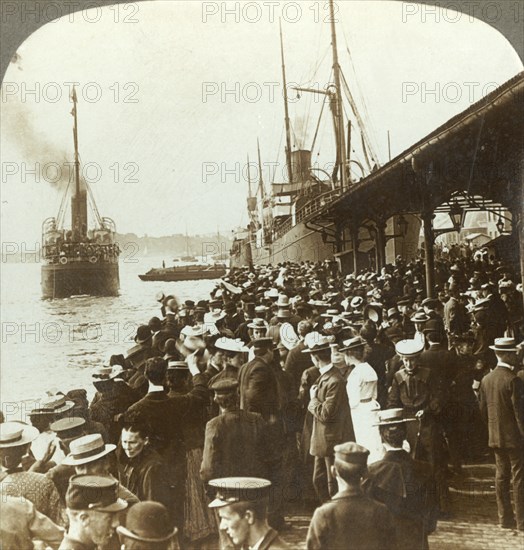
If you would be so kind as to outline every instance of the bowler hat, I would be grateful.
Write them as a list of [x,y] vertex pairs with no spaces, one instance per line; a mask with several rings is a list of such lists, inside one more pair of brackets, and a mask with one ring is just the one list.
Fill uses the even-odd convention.
[[270,498],[269,497],[271,482],[265,479],[252,477],[229,477],[210,480],[208,484],[216,490],[215,498],[209,505],[210,508],[215,508],[222,507],[239,502],[255,502]]
[[77,475],[70,478],[68,487],[65,498],[67,508],[74,510],[94,510],[102,512],[118,512],[127,508],[127,503],[125,500],[118,498],[118,481],[112,477],[108,476],[84,475]]
[[176,535],[177,529],[172,529],[168,511],[164,505],[158,502],[148,501],[143,501],[134,505],[127,514],[126,519],[126,526],[118,526],[117,531],[120,536],[144,542],[154,543],[167,541]]

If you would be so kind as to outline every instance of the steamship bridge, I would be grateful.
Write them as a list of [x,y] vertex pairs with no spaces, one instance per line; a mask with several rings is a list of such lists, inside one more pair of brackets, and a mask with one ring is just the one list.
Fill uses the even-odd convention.
[[[515,264],[520,264],[520,273],[524,277],[524,80],[523,71],[485,97],[438,128],[392,160],[359,182],[351,184],[347,190],[323,207],[308,221],[309,225],[326,234],[332,239],[343,273],[359,270],[359,246],[364,238],[374,242],[377,270],[386,265],[386,245],[391,237],[391,244],[398,244],[408,232],[418,232],[423,225],[427,295],[434,296],[434,255],[433,246],[436,236],[445,231],[435,229],[432,223],[436,212],[448,213],[456,230],[460,229],[467,211],[488,211],[500,216],[500,211],[508,211],[512,217],[506,220],[506,227],[511,226],[511,234],[507,236]],[[412,258],[417,251],[398,248],[397,252],[407,259]],[[499,220],[500,228],[504,227],[503,215]]]

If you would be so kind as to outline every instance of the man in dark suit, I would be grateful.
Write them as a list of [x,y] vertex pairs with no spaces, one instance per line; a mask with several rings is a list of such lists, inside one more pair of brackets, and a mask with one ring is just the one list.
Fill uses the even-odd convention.
[[239,379],[240,409],[260,414],[267,423],[268,427],[268,435],[271,447],[268,451],[275,459],[270,478],[276,494],[280,497],[273,504],[270,519],[272,525],[277,528],[281,528],[284,523],[282,512],[284,491],[282,477],[282,460],[284,449],[284,428],[281,407],[284,388],[281,387],[273,364],[274,356],[272,338],[264,337],[253,341],[254,358],[240,368]]
[[202,463],[200,472],[202,480],[206,483],[215,478],[235,476],[267,477],[270,458],[268,451],[267,426],[260,414],[238,409],[238,382],[232,379],[221,379],[210,385],[215,395],[214,399],[220,409],[220,415],[210,420],[206,425],[205,440]]
[[[517,365],[518,350],[514,338],[497,338],[491,348],[497,356],[497,367],[482,379],[480,390],[480,407],[481,413],[488,427],[489,437],[489,447],[494,450],[496,465],[496,491],[499,521],[502,528],[517,528],[524,532],[524,382],[515,374],[514,369]],[[511,506],[510,491],[510,481],[512,482],[515,508],[515,514]]]
[[310,449],[310,454],[315,457],[313,477],[313,484],[318,497],[321,502],[326,501],[337,492],[336,481],[333,476],[332,468],[334,461],[334,445],[355,440],[349,404],[346,391],[346,382],[340,372],[331,362],[330,338],[315,332],[310,332],[305,339],[306,348],[303,353],[310,353],[313,363],[320,372],[318,382],[311,387],[308,409],[313,416],[313,424]]
[[428,535],[436,528],[437,506],[433,476],[430,464],[413,460],[402,447],[406,434],[406,424],[413,421],[405,418],[402,409],[392,409],[379,412],[379,428],[386,453],[383,459],[370,465],[368,475],[363,484],[364,491],[371,497],[385,504],[394,517],[397,547],[413,550],[428,548]]
[[367,470],[366,464],[369,451],[356,443],[350,442],[335,446],[333,472],[337,479],[338,491],[330,501],[317,508],[310,523],[306,544],[307,550],[345,550],[349,548],[364,550],[396,549],[395,532],[392,515],[384,504],[375,501],[364,494],[360,486],[362,476]]

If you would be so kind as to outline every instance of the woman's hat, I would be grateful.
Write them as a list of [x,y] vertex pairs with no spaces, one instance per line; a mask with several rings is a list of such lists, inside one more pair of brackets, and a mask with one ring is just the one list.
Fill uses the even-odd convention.
[[343,346],[338,350],[341,351],[347,351],[352,349],[359,348],[366,345],[366,341],[360,336],[357,336],[344,341],[343,342]]
[[105,366],[97,367],[93,370],[92,374],[92,378],[96,381],[101,380],[111,380],[117,378],[122,375],[124,368],[120,365],[115,365],[113,366]]
[[280,343],[288,350],[293,349],[299,342],[299,338],[293,326],[290,323],[286,322],[281,325],[279,330],[280,338]]
[[514,338],[495,338],[494,345],[489,346],[489,348],[495,351],[516,352],[518,351],[516,341]]
[[61,414],[73,408],[75,404],[73,401],[66,400],[66,397],[62,394],[55,395],[47,395],[35,401],[35,407],[31,410],[30,415],[54,415]]
[[28,444],[38,437],[39,432],[37,428],[17,422],[5,422],[0,424],[0,448],[5,448],[16,447]]
[[249,352],[249,348],[246,347],[241,339],[233,339],[225,337],[221,337],[214,344],[216,348],[226,351],[237,353],[245,353]]
[[118,526],[117,531],[120,537],[128,538],[142,542],[157,543],[168,541],[176,535],[177,529],[171,527],[171,523],[168,511],[164,505],[158,502],[148,501],[144,501],[136,504],[128,511],[126,518],[126,526]]
[[116,445],[112,444],[104,444],[104,440],[100,434],[88,434],[90,435],[82,436],[70,442],[70,453],[62,462],[62,464],[73,466],[80,465],[95,461],[105,456],[116,449]]

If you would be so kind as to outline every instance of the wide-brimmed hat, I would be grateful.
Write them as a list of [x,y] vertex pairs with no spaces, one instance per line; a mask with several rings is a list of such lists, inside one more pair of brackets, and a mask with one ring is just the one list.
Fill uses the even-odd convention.
[[226,316],[226,312],[222,310],[218,309],[214,309],[213,311],[205,313],[203,320],[205,324],[211,323],[215,323],[222,319]]
[[142,542],[157,543],[168,541],[176,535],[177,529],[171,527],[171,523],[168,511],[164,505],[158,502],[148,501],[144,501],[136,504],[130,509],[126,516],[126,526],[119,525],[116,529],[120,537],[125,537]]
[[288,296],[284,294],[279,294],[278,299],[276,303],[277,306],[281,308],[285,308],[290,307],[290,300]]
[[334,308],[331,308],[326,311],[326,312],[321,314],[321,317],[325,317],[330,318],[336,316],[338,316],[340,312],[339,310]]
[[197,337],[201,338],[209,331],[205,325],[201,325],[191,326],[187,325],[181,330],[181,334],[187,337],[193,337],[193,338]]
[[81,475],[77,475],[70,478],[68,487],[65,498],[67,508],[74,510],[93,510],[101,512],[119,512],[127,508],[127,503],[125,500],[118,498],[119,485],[117,480],[109,476]]
[[215,498],[209,505],[210,508],[215,508],[227,506],[239,502],[254,502],[269,498],[271,482],[265,479],[250,477],[230,477],[210,480],[208,484],[216,490]]
[[360,296],[356,296],[352,298],[350,302],[350,307],[354,309],[356,309],[362,306],[364,302],[364,298]]
[[343,340],[343,345],[339,349],[339,351],[347,351],[365,346],[366,342],[361,336],[357,336],[344,341]]
[[315,353],[319,351],[330,349],[330,345],[332,344],[334,340],[332,336],[327,336],[317,332],[309,332],[304,338],[304,343],[306,347],[301,353]]
[[363,313],[363,317],[372,321],[376,323],[380,323],[382,321],[383,307],[382,303],[375,302],[371,302],[365,306]]
[[268,290],[267,290],[264,295],[267,299],[268,298],[274,299],[279,297],[279,293],[277,289],[276,288],[272,288]]
[[244,343],[241,339],[235,339],[224,337],[220,337],[222,338],[218,338],[214,345],[218,349],[231,352],[238,353],[245,353],[249,352],[249,348],[246,347]]
[[121,365],[116,365],[112,366],[103,366],[95,367],[91,375],[94,381],[105,380],[112,380],[121,376],[124,370]]
[[408,358],[418,356],[424,349],[424,341],[417,339],[404,339],[396,343],[395,348],[397,355]]
[[104,440],[100,434],[88,434],[90,435],[82,436],[70,442],[70,454],[66,456],[62,463],[66,465],[73,466],[80,465],[95,461],[110,453],[116,449],[116,445],[112,444],[104,444]]
[[300,340],[293,326],[289,323],[286,322],[281,325],[279,330],[280,338],[280,342],[287,350],[291,350],[298,344]]
[[494,345],[490,345],[489,348],[495,351],[514,352],[518,351],[516,342],[515,338],[509,338],[495,338]]
[[405,418],[404,408],[393,408],[379,411],[377,421],[373,426],[383,426],[399,424],[418,420],[415,418]]
[[141,344],[146,342],[150,340],[152,337],[152,333],[151,328],[147,325],[142,325],[138,327],[138,328],[134,339],[137,344]]
[[5,422],[0,424],[0,448],[4,448],[15,447],[25,445],[30,443],[38,437],[39,433],[37,428],[17,422]]

